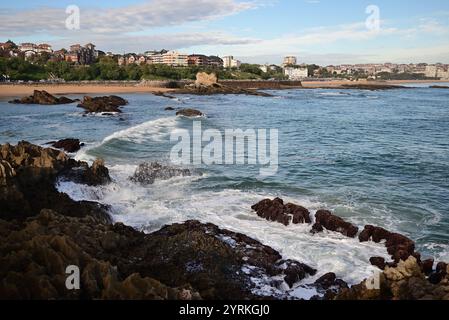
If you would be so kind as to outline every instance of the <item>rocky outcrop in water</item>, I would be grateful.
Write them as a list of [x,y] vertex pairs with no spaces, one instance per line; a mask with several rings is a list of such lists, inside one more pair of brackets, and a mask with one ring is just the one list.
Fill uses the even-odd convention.
[[387,247],[387,252],[391,255],[393,260],[397,262],[400,260],[406,260],[410,256],[414,254],[415,246],[414,242],[410,239],[402,235],[395,233],[390,232],[382,228],[369,225],[366,225],[364,229],[359,236],[359,241],[364,242],[371,240],[377,243],[379,243],[384,240],[386,240],[385,246]]
[[73,100],[66,97],[56,97],[45,91],[34,90],[34,92],[32,96],[21,98],[23,99],[17,99],[10,101],[10,103],[15,104],[29,104],[50,105],[57,105],[74,103],[77,100]]
[[273,199],[275,200],[266,199],[252,206],[252,209],[257,212],[257,215],[270,221],[275,221],[283,224],[287,226],[291,223],[296,224],[307,223],[311,223],[310,215],[309,211],[305,208],[291,203],[284,205],[283,199],[277,198]]
[[76,202],[65,194],[58,192],[55,186],[58,179],[65,174],[69,175],[87,170],[88,174],[86,180],[91,181],[93,186],[111,179],[99,164],[89,167],[85,162],[79,162],[69,158],[64,152],[50,148],[44,148],[23,141],[14,146],[6,144],[0,146],[0,175],[0,209],[0,218],[5,220],[22,219],[39,214],[42,209],[52,209],[68,216],[86,216],[93,215],[104,221],[111,221],[106,207],[96,203],[84,201]]
[[204,115],[201,111],[194,109],[183,109],[176,112],[177,117],[178,116],[191,117],[203,117]]
[[153,184],[157,180],[167,180],[177,176],[191,176],[192,174],[191,170],[187,169],[183,169],[161,164],[156,162],[149,163],[144,163],[139,165],[134,174],[130,179],[131,181],[145,185]]
[[193,84],[184,86],[184,88],[176,91],[177,93],[184,94],[204,95],[225,94],[243,94],[250,95],[267,97],[271,97],[272,95],[254,90],[240,88],[227,86],[219,83],[216,74],[213,73],[209,74],[203,72],[199,72],[196,77],[196,82]]
[[128,101],[122,98],[117,96],[111,95],[112,96],[95,97],[85,96],[82,102],[77,106],[84,109],[85,109],[87,113],[122,113],[120,107],[128,104]]
[[79,151],[84,144],[82,142],[81,144],[79,139],[67,138],[69,139],[64,139],[57,141],[53,141],[46,144],[50,145],[55,148],[64,150],[65,152],[72,153]]
[[320,210],[315,214],[316,222],[313,227],[312,232],[319,232],[324,228],[331,231],[338,232],[353,239],[357,235],[358,231],[358,227],[357,227],[352,224],[345,221],[341,218],[333,214],[329,211],[325,210]]

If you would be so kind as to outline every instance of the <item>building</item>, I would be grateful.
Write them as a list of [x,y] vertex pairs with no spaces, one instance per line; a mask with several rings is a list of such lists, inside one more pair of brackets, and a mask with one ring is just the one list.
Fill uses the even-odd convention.
[[208,66],[215,68],[223,68],[223,60],[217,56],[209,56],[208,59]]
[[188,65],[191,66],[208,66],[209,64],[209,59],[207,56],[199,54],[193,54],[188,56]]
[[232,56],[226,56],[222,58],[223,62],[224,69],[225,68],[240,68],[241,62],[238,60],[234,59],[234,57]]
[[284,75],[288,76],[289,80],[298,80],[303,79],[308,77],[308,68],[299,68],[291,67],[287,67],[285,68],[284,69]]
[[66,61],[82,65],[88,65],[93,64],[98,57],[98,51],[95,50],[95,45],[94,45],[90,43],[83,46],[77,44],[70,46],[70,50],[66,57],[65,56]]
[[162,53],[157,53],[152,55],[147,58],[147,64],[163,64],[164,62],[164,58]]
[[437,76],[438,69],[437,66],[433,65],[427,65],[425,69],[425,73],[424,73],[426,77],[432,78],[436,78]]
[[181,66],[188,66],[188,55],[182,54],[173,50],[162,55],[163,57],[163,64],[176,67]]
[[287,56],[285,57],[284,57],[282,66],[284,67],[288,66],[292,66],[297,65],[297,58],[294,56]]
[[51,53],[53,52],[52,47],[48,44],[40,44],[36,46],[36,52],[39,53]]
[[35,44],[31,43],[21,43],[18,47],[19,51],[23,52],[30,51],[35,51],[37,47]]

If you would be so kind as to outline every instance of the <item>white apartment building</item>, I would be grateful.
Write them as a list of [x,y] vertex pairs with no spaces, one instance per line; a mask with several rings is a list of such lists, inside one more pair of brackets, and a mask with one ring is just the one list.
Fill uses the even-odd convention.
[[298,80],[303,79],[308,77],[308,68],[302,68],[286,67],[288,68],[284,68],[284,75],[288,76],[289,80]]
[[226,68],[240,68],[241,64],[241,61],[234,59],[234,57],[232,56],[224,56],[226,57],[222,57],[223,63],[223,67]]
[[188,55],[184,54],[180,54],[180,53],[175,51],[171,51],[162,55],[163,57],[163,64],[173,66],[188,66]]

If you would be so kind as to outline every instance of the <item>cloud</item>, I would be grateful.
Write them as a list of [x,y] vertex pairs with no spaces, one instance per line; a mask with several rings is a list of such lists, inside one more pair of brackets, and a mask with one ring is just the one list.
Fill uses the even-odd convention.
[[[81,27],[80,34],[122,34],[128,32],[135,32],[157,27],[177,26],[185,23],[215,19],[235,14],[245,10],[257,7],[257,2],[237,2],[233,0],[152,0],[136,4],[118,8],[103,9],[87,8],[81,8]],[[0,12],[0,37],[11,37],[35,35],[40,33],[61,36],[71,35],[65,27],[65,22],[67,15],[64,8],[41,7],[24,10],[5,9]]]

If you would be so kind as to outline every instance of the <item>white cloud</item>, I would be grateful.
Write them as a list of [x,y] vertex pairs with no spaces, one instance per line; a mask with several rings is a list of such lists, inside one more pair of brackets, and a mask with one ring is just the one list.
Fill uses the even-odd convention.
[[[78,34],[120,34],[145,30],[149,28],[175,26],[190,22],[215,19],[231,15],[256,7],[257,2],[237,2],[233,0],[151,0],[134,5],[118,8],[105,9],[81,8],[81,29]],[[1,10],[0,15],[0,37],[6,37],[36,35],[40,33],[61,36],[67,36],[71,34],[65,28],[65,20],[68,16],[63,8],[42,7],[25,10]]]

